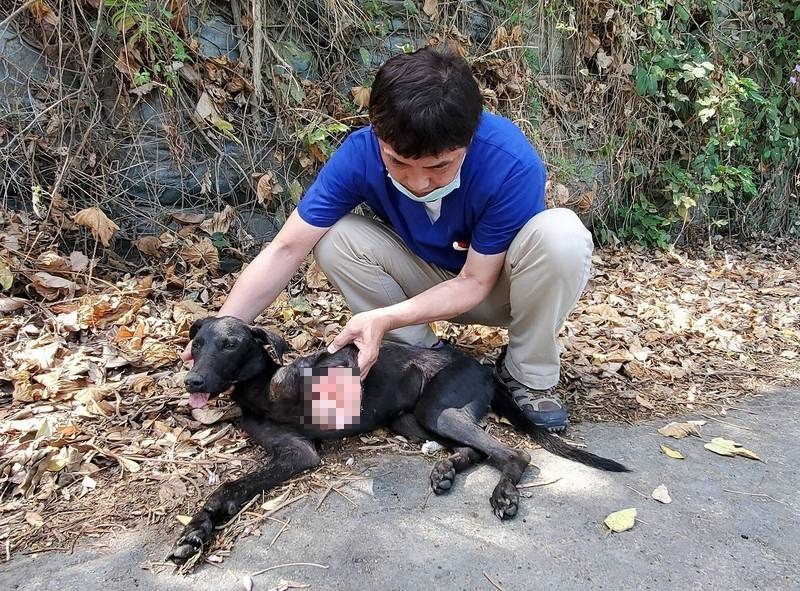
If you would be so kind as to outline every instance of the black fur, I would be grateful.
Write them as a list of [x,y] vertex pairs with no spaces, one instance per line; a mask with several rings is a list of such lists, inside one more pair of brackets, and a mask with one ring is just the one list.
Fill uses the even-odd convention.
[[367,432],[379,426],[389,426],[404,437],[433,439],[452,449],[454,454],[434,466],[430,478],[433,491],[440,495],[451,488],[456,473],[485,458],[501,472],[501,477],[489,501],[495,514],[502,519],[512,518],[518,510],[519,493],[516,487],[531,458],[526,452],[509,448],[486,433],[477,423],[493,408],[551,453],[603,470],[621,472],[628,469],[617,462],[577,449],[531,423],[493,379],[491,369],[450,347],[432,350],[384,342],[377,361],[362,384],[362,406],[360,423],[347,429],[323,430],[303,420],[304,411],[302,369],[339,366],[356,368],[358,349],[351,344],[333,354],[322,352],[299,358],[288,366],[280,366],[281,355],[289,349],[281,337],[259,328],[251,328],[231,317],[201,319],[190,329],[194,367],[185,377],[188,392],[205,391],[215,396],[233,386],[232,399],[242,407],[242,425],[249,435],[273,455],[264,469],[219,487],[185,528],[169,558],[179,562],[204,549],[214,527],[232,517],[252,497],[301,472],[317,466],[320,460],[313,442]]

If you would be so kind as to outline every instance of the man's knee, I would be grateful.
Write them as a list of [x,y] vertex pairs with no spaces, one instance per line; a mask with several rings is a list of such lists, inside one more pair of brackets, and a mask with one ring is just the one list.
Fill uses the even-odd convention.
[[354,253],[354,238],[359,235],[359,230],[366,221],[363,217],[353,214],[347,214],[332,226],[323,236],[313,248],[313,256],[323,270],[327,267],[348,258],[348,253]]
[[540,213],[530,220],[519,232],[510,246],[506,259],[511,270],[531,257],[538,259],[543,256],[549,267],[566,271],[584,267],[591,258],[593,243],[591,235],[574,211],[564,208],[553,208]]

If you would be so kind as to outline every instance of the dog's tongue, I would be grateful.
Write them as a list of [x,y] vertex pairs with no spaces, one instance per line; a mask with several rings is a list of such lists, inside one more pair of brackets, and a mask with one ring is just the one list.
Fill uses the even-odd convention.
[[200,408],[204,407],[207,403],[209,398],[209,393],[190,393],[189,398],[189,406],[192,408]]

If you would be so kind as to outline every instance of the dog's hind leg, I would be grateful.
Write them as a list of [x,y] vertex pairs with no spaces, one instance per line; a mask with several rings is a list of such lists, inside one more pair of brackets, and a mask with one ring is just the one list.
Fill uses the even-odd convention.
[[450,490],[454,482],[456,473],[463,471],[469,467],[483,460],[484,456],[476,450],[463,446],[459,443],[431,432],[420,425],[419,422],[413,414],[406,413],[395,419],[391,425],[393,431],[407,438],[428,441],[435,441],[441,445],[452,450],[453,454],[448,457],[437,462],[430,475],[430,479],[433,492],[438,495]]
[[[530,461],[530,456],[526,451],[510,449],[486,433],[464,409],[446,408],[427,427],[445,437],[456,440],[469,447],[465,448],[474,454],[476,450],[486,455],[490,463],[501,471],[501,477],[490,498],[491,505],[496,516],[502,519],[512,518],[518,513],[519,493],[516,487]],[[468,453],[464,455],[457,453],[458,457],[452,471],[447,469],[450,458],[436,465],[430,479],[433,486],[438,479],[442,483],[448,481],[452,487],[452,479],[457,472],[474,462]],[[437,472],[444,472],[448,478],[440,478]]]
[[[493,492],[490,502],[495,514],[502,519],[514,518],[518,509],[519,493],[516,487],[530,460],[529,454],[525,451],[511,449],[487,434],[477,423],[478,418],[484,415],[492,396],[492,378],[481,368],[471,365],[466,367],[455,366],[442,370],[429,384],[418,403],[415,413],[422,426],[441,436],[458,442],[486,455],[490,463],[501,471],[501,478]],[[469,456],[457,460],[456,464],[463,461],[464,467],[468,464]],[[454,466],[454,471],[447,470],[446,474],[454,476],[458,469]],[[434,484],[435,475],[430,478]]]
[[434,493],[438,495],[448,492],[452,487],[456,474],[465,470],[469,467],[483,460],[484,456],[479,452],[472,448],[463,446],[453,447],[453,454],[448,457],[437,462],[431,472],[430,477],[431,486]]
[[445,445],[438,436],[432,433],[421,426],[415,416],[409,413],[404,413],[392,421],[390,428],[392,431],[409,439],[420,440],[424,441],[431,440],[438,441],[440,444]]

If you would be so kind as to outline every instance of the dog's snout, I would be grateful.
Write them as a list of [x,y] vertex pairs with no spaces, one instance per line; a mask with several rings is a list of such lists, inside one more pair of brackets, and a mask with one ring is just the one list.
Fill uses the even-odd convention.
[[195,392],[203,390],[205,386],[205,382],[204,378],[200,375],[194,372],[189,372],[184,379],[184,383],[188,390],[195,391]]

